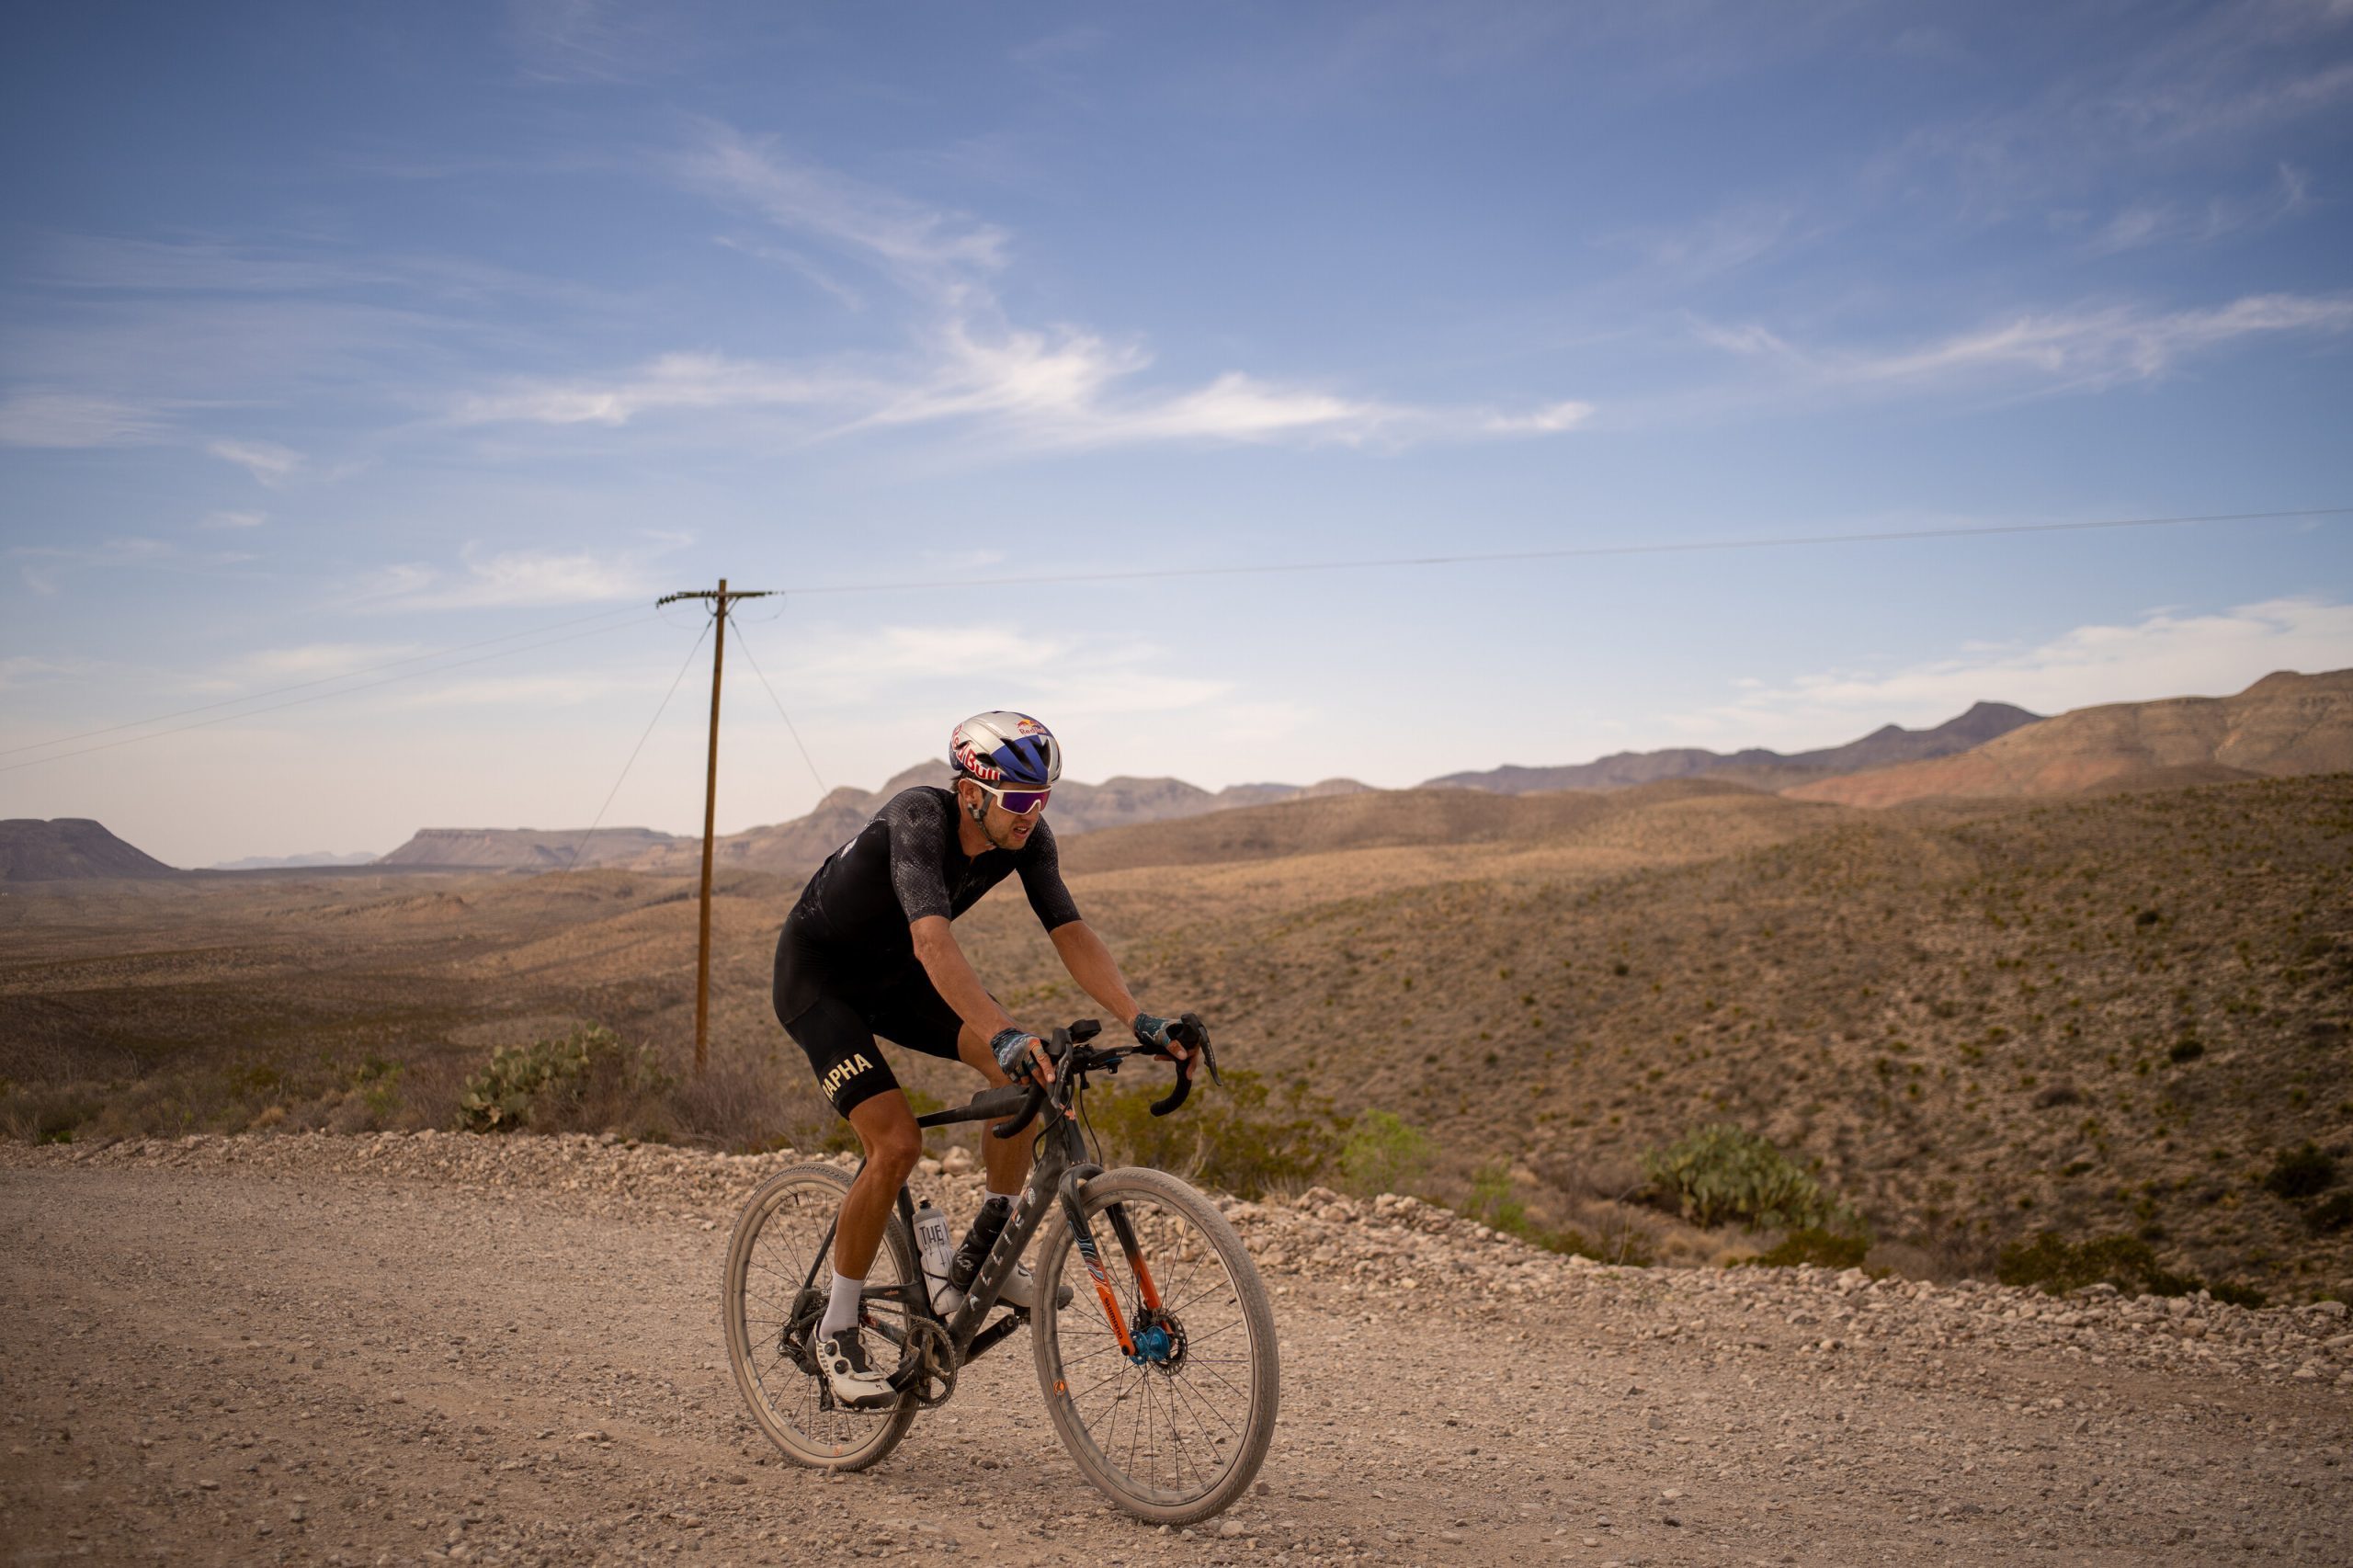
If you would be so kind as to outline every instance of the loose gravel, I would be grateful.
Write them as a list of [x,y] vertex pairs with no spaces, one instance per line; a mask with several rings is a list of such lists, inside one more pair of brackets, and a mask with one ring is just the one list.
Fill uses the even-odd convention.
[[[1410,1198],[1220,1200],[1268,1275],[1283,1338],[1284,1419],[1256,1490],[1220,1521],[1169,1533],[1112,1513],[1061,1453],[1040,1404],[1022,1335],[967,1371],[955,1398],[873,1472],[832,1478],[784,1463],[740,1411],[717,1329],[717,1280],[733,1210],[761,1177],[800,1155],[734,1157],[589,1139],[388,1134],[152,1140],[97,1148],[0,1148],[1,1539],[11,1561],[389,1562],[815,1562],[949,1555],[1006,1563],[1612,1563],[2349,1562],[2347,1463],[2353,1463],[2353,1330],[2339,1304],[2253,1312],[2215,1302],[1942,1286],[1813,1269],[1637,1270],[1550,1256]],[[917,1179],[960,1224],[977,1202],[977,1180],[961,1150]]]

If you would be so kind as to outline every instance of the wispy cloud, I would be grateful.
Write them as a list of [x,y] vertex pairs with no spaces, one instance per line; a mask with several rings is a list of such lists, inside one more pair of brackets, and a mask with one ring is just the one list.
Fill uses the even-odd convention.
[[597,603],[654,595],[654,566],[660,554],[683,540],[667,537],[641,551],[486,551],[472,543],[463,548],[455,572],[424,563],[402,563],[376,571],[346,597],[354,608],[401,610],[560,606]]
[[1692,282],[1736,271],[1782,249],[1802,237],[1797,208],[1787,203],[1745,202],[1706,214],[1680,226],[1628,230],[1603,243],[1637,254],[1652,272],[1665,271],[1680,282]]
[[602,0],[509,0],[510,35],[526,75],[545,82],[606,84],[644,80],[674,70],[687,52],[680,40],[656,24],[666,12]]
[[119,398],[67,392],[23,392],[0,400],[0,445],[23,448],[88,449],[149,444],[164,438],[170,426],[162,411]]
[[267,487],[278,488],[289,481],[304,461],[301,454],[272,442],[254,440],[224,440],[210,442],[206,449],[211,455],[246,469],[255,480]]
[[725,248],[786,267],[821,290],[846,309],[854,312],[865,310],[866,299],[858,290],[832,275],[799,251],[719,235],[714,242]]
[[749,138],[725,125],[707,121],[699,143],[679,155],[675,165],[686,183],[724,204],[756,212],[780,227],[813,236],[888,266],[933,288],[953,289],[958,274],[998,269],[1007,259],[1009,238],[1002,229],[949,210],[933,207],[791,156],[771,139]]
[[804,630],[799,646],[808,651],[767,666],[768,675],[792,699],[834,709],[864,709],[881,697],[946,710],[979,699],[964,691],[964,671],[986,669],[991,687],[1007,701],[1020,701],[1061,716],[1106,715],[1188,709],[1216,700],[1231,692],[1231,683],[1169,668],[1169,651],[1146,642],[1096,638],[1086,641],[1083,659],[1076,642],[1024,630],[915,624],[866,628],[840,625]]
[[2086,187],[2106,170],[2177,165],[2186,152],[2242,144],[2353,99],[2353,61],[2345,60],[2341,40],[2353,20],[2353,9],[2336,0],[2228,0],[2183,13],[2181,23],[2123,30],[2093,64],[2054,79],[2023,101],[1912,131],[1869,165],[1873,184],[1950,203],[1957,196],[1965,216],[1994,222],[2042,213],[2052,199]]
[[668,684],[668,676],[569,674],[481,677],[390,689],[377,699],[386,709],[435,712],[460,707],[490,709],[503,708],[537,712],[554,707],[575,707],[629,692],[659,691]]
[[241,655],[219,672],[219,680],[233,685],[277,684],[290,680],[336,676],[403,658],[418,652],[414,644],[324,642],[258,650]]
[[2335,337],[2353,328],[2353,296],[2276,294],[2252,295],[2220,306],[2167,312],[2126,304],[2024,313],[1922,345],[1878,350],[1803,347],[1756,324],[1734,326],[1695,321],[1694,335],[1711,347],[1776,366],[1790,379],[1821,387],[1879,389],[1905,384],[1922,386],[2021,376],[2052,388],[2091,389],[2159,377],[2185,359],[2254,336]]
[[2305,210],[2310,205],[2308,175],[2284,163],[2278,168],[2272,187],[2256,196],[2238,198],[2215,197],[2195,205],[2165,200],[2134,202],[2119,210],[2091,233],[2084,247],[2090,256],[2114,255],[2162,244],[2198,244],[2276,222]]
[[44,597],[61,594],[68,576],[84,571],[153,568],[170,570],[198,570],[231,562],[217,555],[193,556],[167,541],[135,536],[110,539],[87,546],[15,546],[5,554],[17,565],[21,578],[30,591]]
[[[813,361],[779,362],[700,351],[664,354],[618,374],[519,379],[457,399],[449,413],[455,423],[622,426],[665,414],[737,410],[789,417],[783,436],[803,441],[880,428],[955,424],[986,435],[994,448],[1072,449],[1163,441],[1388,443],[1552,436],[1575,427],[1592,414],[1589,404],[1568,399],[1523,409],[1423,407],[1233,369],[1190,387],[1150,386],[1153,354],[1140,342],[1073,326],[1030,327],[1009,321],[994,287],[1012,251],[1005,231],[962,213],[933,207],[790,157],[775,144],[710,124],[674,167],[690,187],[831,249],[880,275],[915,307],[900,350]],[[820,272],[816,279],[836,294],[845,289]],[[798,252],[772,256],[801,269]]]
[[201,526],[210,528],[231,529],[247,529],[259,527],[267,521],[267,515],[257,511],[217,510],[208,514],[202,520]]
[[2103,703],[2186,695],[2228,695],[2277,670],[2321,671],[2353,667],[2353,606],[2315,597],[2290,597],[2205,612],[2161,608],[2122,624],[2083,624],[2039,643],[1963,647],[1949,657],[1889,670],[1841,669],[1747,688],[1731,702],[1674,720],[1673,731],[1683,738],[1727,744],[1829,744],[1891,719],[1915,727],[1942,722],[1981,699],[2008,701],[2047,714]]
[[839,365],[806,368],[698,354],[667,355],[614,379],[523,383],[465,397],[451,412],[457,423],[626,426],[642,417],[688,411],[798,411],[805,417],[790,434],[801,440],[840,436],[860,429],[960,423],[1027,449],[1073,449],[1175,441],[1244,442],[1286,440],[1358,445],[1556,435],[1574,428],[1592,416],[1592,404],[1569,400],[1519,411],[1432,407],[1392,403],[1230,371],[1196,389],[1161,392],[1125,390],[1153,361],[1143,350],[1083,333],[1009,331],[985,337],[957,323],[938,335],[930,358],[865,368]]
[[81,673],[87,668],[87,661],[60,660],[26,655],[0,656],[0,689],[19,688],[41,683],[49,677]]

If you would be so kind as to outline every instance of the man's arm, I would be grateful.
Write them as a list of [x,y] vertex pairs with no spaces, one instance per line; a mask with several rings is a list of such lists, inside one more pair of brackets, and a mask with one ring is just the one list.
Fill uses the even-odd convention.
[[[1131,992],[1109,949],[1082,919],[1054,926],[1048,934],[1068,971],[1088,994],[1119,1017],[1123,1027],[1132,1031],[1142,1009]],[[1185,1063],[1190,1053],[1180,1041],[1169,1040],[1166,1047],[1174,1061]]]
[[1067,971],[1088,994],[1117,1016],[1123,1028],[1131,1027],[1141,1006],[1131,993],[1109,949],[1082,919],[1057,926],[1048,934]]
[[911,921],[910,931],[915,951],[934,988],[974,1033],[985,1041],[1002,1030],[1018,1027],[983,984],[952,936],[949,919],[934,914]]

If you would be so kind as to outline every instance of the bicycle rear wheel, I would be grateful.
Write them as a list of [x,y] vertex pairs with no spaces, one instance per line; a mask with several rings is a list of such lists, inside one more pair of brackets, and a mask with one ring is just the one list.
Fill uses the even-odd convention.
[[[756,1424],[789,1458],[813,1468],[861,1471],[886,1456],[904,1437],[919,1408],[912,1393],[886,1410],[861,1411],[840,1408],[827,1395],[813,1356],[813,1342],[833,1278],[830,1256],[820,1257],[852,1179],[835,1166],[810,1164],[790,1167],[764,1181],[742,1208],[732,1234],[723,1274],[722,1316],[734,1379]],[[870,1289],[914,1280],[915,1251],[911,1236],[894,1215],[867,1278]],[[870,1300],[867,1308],[878,1356],[907,1342],[907,1309],[898,1302]]]
[[[1182,1181],[1158,1170],[1128,1166],[1088,1180],[1084,1203],[1120,1324],[1116,1331],[1083,1260],[1070,1268],[1071,1305],[1053,1305],[1075,1250],[1072,1231],[1058,1209],[1039,1245],[1031,1328],[1037,1372],[1056,1432],[1087,1479],[1125,1510],[1154,1523],[1187,1525],[1221,1512],[1242,1495],[1259,1469],[1273,1432],[1279,1402],[1278,1352],[1271,1310],[1263,1283],[1237,1234],[1209,1202]],[[1118,1232],[1120,1214],[1138,1244],[1131,1257]]]

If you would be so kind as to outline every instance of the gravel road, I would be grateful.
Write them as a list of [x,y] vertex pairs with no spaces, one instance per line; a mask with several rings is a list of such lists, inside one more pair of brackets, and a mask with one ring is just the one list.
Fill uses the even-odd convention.
[[[834,1479],[782,1463],[740,1415],[717,1327],[716,1288],[732,1207],[781,1156],[740,1159],[564,1139],[386,1137],[189,1140],[91,1149],[0,1149],[1,1535],[10,1562],[624,1562],[674,1558],[792,1563],[950,1554],[997,1563],[1676,1563],[2353,1562],[2353,1338],[2335,1304],[2278,1312],[1922,1287],[1814,1271],[1619,1270],[1567,1264],[1407,1201],[1228,1206],[1270,1268],[1283,1344],[1284,1417],[1256,1493],[1219,1522],[1168,1533],[1108,1511],[1054,1443],[1021,1335],[967,1372],[957,1395],[874,1472]],[[961,1223],[972,1183],[932,1171],[925,1180]]]

